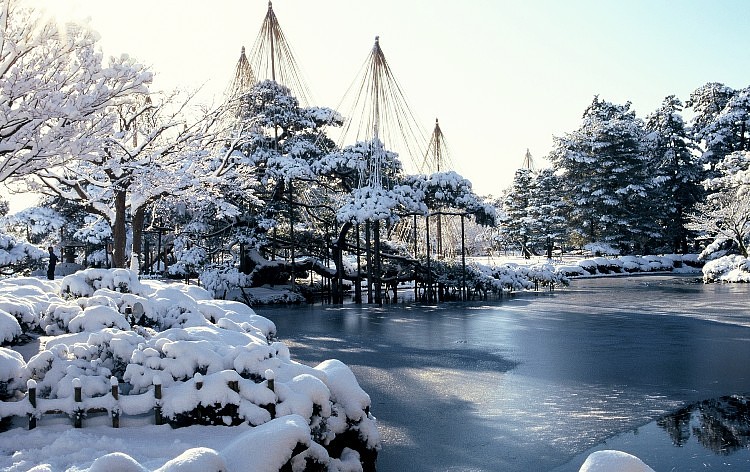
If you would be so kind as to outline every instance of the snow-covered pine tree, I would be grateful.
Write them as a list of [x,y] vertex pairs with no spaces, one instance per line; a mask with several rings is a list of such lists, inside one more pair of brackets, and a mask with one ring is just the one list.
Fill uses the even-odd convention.
[[687,215],[693,211],[695,203],[702,199],[703,191],[700,183],[703,178],[703,170],[694,154],[695,146],[689,136],[689,132],[682,118],[682,103],[676,96],[670,95],[663,100],[661,107],[647,117],[645,126],[646,132],[644,140],[654,185],[650,192],[654,196],[648,200],[655,206],[665,250],[680,253],[688,252],[689,233],[686,227]]
[[693,140],[703,147],[701,158],[702,164],[708,168],[709,176],[713,176],[716,165],[728,154],[734,150],[732,141],[730,137],[731,131],[722,126],[718,126],[719,118],[723,113],[725,109],[737,92],[731,88],[721,83],[713,82],[704,85],[693,91],[686,103],[686,107],[692,108],[694,115],[691,121],[692,127]]
[[507,240],[512,241],[514,245],[524,256],[529,257],[534,248],[529,245],[532,234],[532,219],[529,214],[530,202],[534,177],[533,173],[530,169],[524,168],[516,170],[513,181],[502,203],[502,209],[505,216],[503,223],[503,231]]
[[530,232],[534,244],[547,250],[547,244],[560,244],[566,236],[565,202],[558,193],[561,185],[558,177],[553,169],[548,167],[538,170],[532,183],[528,206],[528,214],[530,221]]
[[597,95],[584,112],[582,123],[579,129],[562,137],[556,137],[549,158],[563,182],[561,189],[566,202],[570,207],[569,224],[574,234],[573,243],[579,246],[593,242],[604,242],[627,253],[642,247],[648,239],[646,228],[653,215],[645,212],[648,195],[647,190],[646,160],[641,147],[643,125],[630,108],[630,102],[620,105],[600,100]]

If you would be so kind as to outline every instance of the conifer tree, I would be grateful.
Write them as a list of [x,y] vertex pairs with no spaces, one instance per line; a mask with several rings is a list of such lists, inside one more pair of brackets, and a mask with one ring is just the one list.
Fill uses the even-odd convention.
[[654,216],[643,210],[648,208],[647,202],[646,159],[642,150],[643,125],[630,108],[630,103],[619,105],[604,101],[596,97],[584,113],[582,123],[579,129],[555,140],[553,149],[549,156],[554,168],[563,180],[562,191],[566,204],[570,205],[569,225],[572,229],[574,242],[582,247],[585,243],[599,242],[606,243],[623,251],[643,250],[651,236],[648,231],[649,221]]
[[688,130],[681,115],[682,103],[673,94],[665,98],[660,108],[647,117],[645,142],[652,172],[654,186],[651,192],[653,196],[650,201],[655,205],[664,238],[665,249],[675,252],[686,253],[688,248],[687,214],[693,210],[695,203],[702,198],[702,190],[700,183],[703,173],[698,161],[693,152],[695,147],[688,135]]

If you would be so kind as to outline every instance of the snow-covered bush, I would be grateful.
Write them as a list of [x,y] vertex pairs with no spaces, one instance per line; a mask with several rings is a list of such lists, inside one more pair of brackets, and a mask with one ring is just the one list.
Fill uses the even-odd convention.
[[239,287],[249,287],[251,279],[245,274],[239,271],[236,267],[223,266],[205,268],[199,275],[199,279],[202,286],[211,293],[214,298],[224,299],[230,291]]
[[31,244],[17,240],[13,236],[0,232],[0,275],[6,275],[28,273],[32,268],[42,267],[42,261],[48,253]]
[[18,338],[22,333],[21,327],[16,318],[12,315],[4,310],[0,309],[0,344],[9,343]]
[[596,274],[598,270],[598,264],[594,260],[590,259],[584,259],[577,262],[576,264],[582,268],[590,274]]
[[97,269],[93,268],[77,272],[63,278],[61,284],[60,291],[63,296],[70,298],[90,297],[98,289],[105,288],[122,293],[138,292],[140,288],[140,283],[138,279],[138,275],[132,271],[124,269]]
[[[276,325],[239,302],[212,299],[207,291],[199,287],[150,281],[137,283],[128,272],[85,270],[48,285],[40,284],[38,293],[61,292],[56,283],[69,288],[66,300],[50,293],[45,306],[42,295],[28,307],[48,334],[55,334],[27,364],[13,351],[0,350],[0,393],[8,398],[20,396],[27,380],[35,384],[39,406],[35,411],[26,400],[0,404],[2,416],[32,414],[43,417],[50,408],[78,418],[93,408],[132,415],[158,414],[175,427],[197,424],[212,425],[252,425],[269,434],[280,434],[274,425],[299,422],[289,454],[281,459],[281,466],[317,467],[329,470],[361,470],[363,462],[374,463],[381,442],[367,396],[348,367],[335,359],[313,367],[293,361],[285,344],[275,341]],[[155,320],[155,329],[130,330],[130,322],[140,313]],[[0,294],[14,301],[14,289],[23,294],[29,287],[0,283]],[[277,447],[284,438],[266,437],[261,444],[246,447]],[[101,458],[98,468],[120,461],[135,463],[124,456]],[[82,391],[82,403],[71,401],[78,384]],[[122,394],[117,401],[109,392],[118,383]],[[157,410],[154,395],[156,383],[162,391]],[[237,451],[219,453],[231,461]],[[6,318],[17,324],[16,318],[8,313]],[[277,461],[282,456],[263,454]],[[184,459],[174,458],[174,467]],[[72,297],[73,292],[87,295]]]
[[707,262],[703,267],[703,279],[705,283],[718,282],[750,282],[750,259],[737,255],[729,255]]
[[620,254],[620,251],[614,248],[610,245],[606,243],[602,242],[592,242],[584,246],[585,250],[596,256],[616,256]]
[[175,242],[175,252],[176,262],[168,267],[169,274],[183,276],[189,276],[196,273],[197,269],[202,267],[208,261],[208,255],[205,249],[199,246],[187,246],[178,238]]
[[17,352],[6,348],[0,347],[0,401],[6,401],[12,399],[17,391],[23,388],[27,379],[27,374],[26,365],[21,355]]

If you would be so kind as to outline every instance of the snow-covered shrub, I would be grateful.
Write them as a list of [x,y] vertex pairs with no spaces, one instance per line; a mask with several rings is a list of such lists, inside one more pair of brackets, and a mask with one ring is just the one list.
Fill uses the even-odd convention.
[[579,265],[575,265],[562,265],[557,267],[556,270],[561,274],[566,277],[575,277],[587,275],[589,273]]
[[622,262],[624,271],[630,273],[641,272],[649,270],[649,265],[647,261],[640,257],[634,256],[620,256],[619,259]]
[[229,291],[239,287],[246,287],[250,286],[251,278],[247,275],[239,271],[236,267],[221,266],[205,268],[199,275],[199,279],[202,286],[211,293],[214,298],[225,299]]
[[649,271],[672,271],[674,268],[674,263],[672,259],[660,256],[652,255],[642,257],[647,262],[649,267]]
[[527,275],[531,281],[545,287],[554,286],[565,286],[569,285],[569,281],[566,275],[562,272],[556,269],[550,264],[539,264],[528,267]]
[[31,244],[17,240],[13,236],[0,232],[0,274],[9,275],[13,274],[28,273],[32,268],[42,267],[42,261],[48,253]]
[[4,310],[0,309],[0,344],[9,343],[21,336],[22,332],[21,327],[16,318],[12,315]]
[[60,293],[69,298],[78,298],[91,296],[98,289],[104,288],[116,291],[122,293],[138,293],[141,289],[138,274],[132,271],[124,269],[99,269],[91,268],[64,277],[61,282]]
[[[275,425],[299,421],[302,429],[295,427],[295,442],[281,466],[320,467],[329,470],[361,470],[361,462],[374,463],[380,443],[374,418],[370,413],[370,399],[357,383],[352,371],[336,360],[312,367],[293,361],[285,344],[273,341],[276,331],[275,324],[239,302],[212,299],[207,291],[196,286],[148,281],[137,284],[128,279],[126,294],[113,274],[83,271],[68,279],[67,286],[87,293],[85,297],[62,299],[50,293],[45,307],[41,297],[31,305],[40,313],[40,326],[55,337],[45,340],[41,351],[25,364],[18,354],[6,362],[0,357],[0,377],[11,362],[17,367],[6,381],[8,391],[23,390],[23,381],[35,381],[38,401],[73,416],[83,413],[92,406],[108,409],[114,406],[123,414],[142,415],[154,412],[154,383],[161,384],[160,414],[173,426],[196,424],[249,424],[260,428],[269,423]],[[129,330],[128,317],[141,312],[156,321],[154,329]],[[0,282],[0,294],[13,300],[14,289],[21,293],[29,287],[7,287]],[[284,439],[273,436],[256,447],[277,447]],[[121,388],[120,404],[115,405],[110,394],[113,383]],[[80,382],[84,407],[70,399]],[[38,294],[44,294],[44,286],[52,292],[61,281],[56,281],[49,286],[40,283]],[[102,467],[127,457],[102,459]],[[277,427],[265,430],[277,435]]]
[[169,274],[183,276],[189,276],[195,274],[198,269],[205,265],[208,259],[208,255],[205,249],[199,246],[188,244],[181,236],[175,239],[175,246],[174,250],[176,262],[168,267]]
[[703,267],[703,279],[705,283],[718,282],[750,282],[750,260],[739,255],[729,255],[707,262]]
[[592,242],[584,246],[584,249],[597,257],[602,256],[616,256],[620,254],[620,251],[614,248],[610,245],[606,243],[602,242]]
[[84,331],[91,332],[98,331],[104,328],[110,328],[114,327],[124,330],[130,330],[130,326],[123,315],[111,307],[107,306],[92,306],[86,308],[67,323],[70,332],[79,332]]
[[27,364],[30,377],[37,382],[38,396],[42,398],[68,398],[73,396],[74,379],[80,379],[84,395],[89,396],[103,395],[110,390],[109,378],[112,374],[111,369],[107,367],[106,359],[102,359],[99,346],[87,344],[88,333],[81,333],[62,340],[33,356]]
[[685,255],[680,255],[682,263],[687,266],[694,268],[699,268],[703,267],[703,263],[700,259],[699,254],[683,254]]
[[6,401],[15,397],[16,392],[24,388],[28,376],[25,363],[22,356],[17,352],[6,348],[0,347],[0,401]]
[[598,264],[594,260],[590,259],[584,259],[577,262],[576,264],[582,268],[587,272],[592,275],[597,273],[598,269]]
[[38,328],[40,319],[39,314],[36,312],[34,304],[25,299],[4,297],[0,292],[0,309],[14,316],[18,322],[23,332],[28,332]]
[[55,335],[69,332],[68,327],[71,320],[84,311],[81,307],[75,304],[64,303],[51,303],[44,313],[40,322],[40,326],[47,335]]

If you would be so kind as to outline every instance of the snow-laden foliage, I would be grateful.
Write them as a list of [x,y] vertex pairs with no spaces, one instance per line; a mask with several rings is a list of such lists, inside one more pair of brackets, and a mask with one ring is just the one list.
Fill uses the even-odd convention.
[[102,132],[106,133],[114,118],[91,120],[100,110],[119,102],[131,92],[144,90],[144,83],[151,81],[151,74],[127,57],[114,58],[105,67],[96,46],[97,35],[80,26],[69,24],[63,28],[36,11],[19,6],[19,2],[8,2],[0,13],[3,40],[0,46],[0,116],[0,139],[3,150],[0,160],[0,182],[14,177],[28,174],[63,162],[71,156],[83,156],[100,151]]
[[75,233],[73,235],[74,240],[97,245],[102,244],[106,241],[112,238],[111,226],[106,220],[99,216],[91,215],[86,215],[84,218],[84,224],[76,229]]
[[214,298],[225,299],[229,291],[237,288],[250,286],[251,280],[247,275],[240,272],[237,268],[228,266],[216,266],[202,270],[199,277],[202,286],[211,293]]
[[53,209],[45,207],[30,207],[25,209],[4,218],[3,225],[8,232],[16,236],[41,245],[45,247],[56,242],[61,229],[67,222],[66,218]]
[[27,242],[19,241],[10,235],[0,232],[0,275],[22,274],[31,270],[32,268],[41,266],[41,262],[48,255],[47,252]]
[[698,259],[698,255],[669,254],[661,256],[654,255],[644,256],[619,256],[615,258],[601,257],[596,257],[589,259],[582,259],[571,265],[560,265],[556,267],[556,271],[568,277],[610,275],[649,272],[697,272],[703,264]]
[[[361,470],[361,460],[372,464],[380,446],[380,437],[370,409],[370,396],[362,390],[349,367],[333,359],[312,367],[293,361],[286,345],[275,340],[275,325],[242,303],[212,299],[207,291],[198,287],[137,280],[134,273],[120,269],[106,271],[89,269],[55,282],[36,284],[40,291],[47,290],[47,304],[40,301],[32,308],[38,320],[55,311],[57,321],[63,321],[59,334],[46,340],[41,351],[26,363],[16,353],[0,348],[0,400],[18,399],[0,403],[0,417],[38,415],[43,422],[48,409],[85,419],[87,409],[100,408],[113,414],[152,415],[156,404],[162,417],[174,427],[193,425],[250,425],[258,428],[242,440],[242,451],[263,449],[262,460],[256,457],[244,465],[272,461],[282,468],[292,457],[309,467],[311,460],[332,470]],[[12,298],[29,292],[23,285],[0,280],[0,293]],[[240,446],[230,445],[223,451],[216,451],[208,456],[236,462]],[[22,397],[27,385],[36,388],[38,411]],[[294,423],[294,443],[286,446],[282,424]],[[101,466],[127,461],[126,457],[100,459]],[[76,387],[81,387],[82,403],[72,402]],[[122,392],[116,400],[109,392],[118,384]],[[154,400],[155,384],[162,390],[161,401]],[[151,328],[143,327],[143,319],[152,319]],[[170,461],[175,466],[185,459],[181,456]],[[57,292],[71,298],[62,300]]]
[[745,283],[750,282],[750,259],[739,255],[728,255],[710,261],[705,264],[703,268],[703,281],[709,283],[714,282],[738,282]]
[[629,103],[618,105],[595,98],[592,103],[585,111],[579,129],[562,137],[555,138],[554,147],[549,157],[558,173],[562,176],[560,194],[570,209],[569,214],[571,229],[577,233],[574,238],[579,246],[590,242],[601,241],[630,252],[636,247],[645,245],[655,235],[654,218],[648,211],[648,194],[650,184],[647,179],[647,159],[642,145],[643,123],[636,116]]
[[351,194],[349,199],[343,203],[337,213],[337,219],[341,222],[350,222],[363,223],[367,221],[385,220],[393,224],[399,220],[399,213],[410,213],[410,210],[425,212],[426,208],[415,196],[415,190],[408,186],[398,186],[390,190],[379,187],[367,187],[356,188]]
[[716,177],[706,180],[704,184],[709,193],[704,202],[697,205],[695,214],[690,215],[688,228],[701,233],[712,241],[704,251],[701,256],[707,259],[714,257],[714,252],[730,250],[747,258],[750,244],[750,198],[750,152],[737,152],[728,155],[716,164]]

